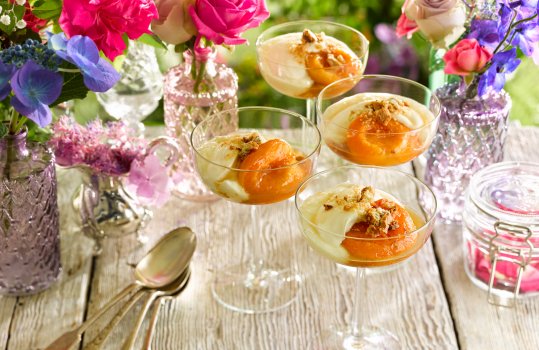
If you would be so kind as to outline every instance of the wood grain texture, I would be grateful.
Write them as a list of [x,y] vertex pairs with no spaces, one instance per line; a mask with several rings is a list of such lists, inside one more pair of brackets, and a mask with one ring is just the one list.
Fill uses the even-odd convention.
[[[461,349],[480,349],[502,350],[515,349],[539,349],[539,334],[537,326],[539,319],[539,300],[535,298],[520,301],[516,308],[510,309],[493,306],[487,303],[487,293],[474,285],[467,276],[464,270],[462,239],[462,230],[460,225],[448,225],[438,224],[433,235],[436,250],[444,280],[444,286],[447,293]],[[518,160],[539,162],[539,153],[535,150],[539,149],[539,128],[522,128],[515,125],[511,125],[506,146],[505,160]]]
[[[6,348],[11,349],[36,349],[43,348],[65,331],[80,323],[83,318],[86,305],[86,293],[89,283],[89,278],[91,266],[91,249],[90,241],[85,238],[78,232],[74,215],[74,211],[71,206],[71,197],[79,181],[77,176],[73,176],[74,170],[68,170],[58,170],[61,242],[62,271],[59,282],[45,292],[32,296],[18,298],[13,315],[9,341]],[[1,309],[6,308],[6,304],[0,300]],[[2,325],[6,321],[2,319]]]

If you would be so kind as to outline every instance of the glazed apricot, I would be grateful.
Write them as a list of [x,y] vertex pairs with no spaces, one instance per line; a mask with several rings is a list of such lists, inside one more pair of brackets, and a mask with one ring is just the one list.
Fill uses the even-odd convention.
[[281,201],[292,196],[300,184],[310,172],[311,164],[311,160],[305,160],[299,164],[298,161],[304,158],[287,143],[278,139],[273,139],[262,144],[254,151],[244,158],[239,167],[242,171],[238,173],[238,180],[240,184],[250,196],[247,203],[256,204],[271,203]]
[[346,237],[340,245],[347,250],[353,260],[371,261],[375,262],[379,260],[384,261],[390,261],[394,258],[402,255],[416,246],[417,233],[412,233],[416,228],[413,220],[409,213],[402,207],[384,199],[375,202],[373,206],[389,210],[391,206],[396,206],[392,213],[394,220],[398,222],[398,227],[387,232],[387,234],[376,237],[376,240],[372,235],[367,234],[368,224],[364,222],[357,223],[353,225],[350,231],[346,233]]
[[379,118],[366,118],[358,117],[349,126],[347,133],[346,145],[349,151],[351,160],[361,164],[382,165],[393,165],[406,162],[414,158],[422,152],[421,142],[418,135],[414,133],[410,133],[411,129],[392,118],[384,124]]
[[360,74],[359,61],[355,60],[351,55],[340,49],[333,49],[332,53],[322,52],[318,52],[308,53],[305,57],[305,64],[309,75],[315,83],[325,86],[330,84],[340,79]]

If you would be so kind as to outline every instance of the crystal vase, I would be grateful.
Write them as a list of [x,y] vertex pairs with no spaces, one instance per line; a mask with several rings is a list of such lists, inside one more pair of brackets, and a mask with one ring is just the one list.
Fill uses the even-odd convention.
[[431,187],[436,194],[440,205],[440,216],[446,223],[457,222],[461,221],[464,204],[464,195],[472,175],[479,170],[493,163],[500,162],[503,158],[503,152],[508,126],[508,118],[511,107],[511,98],[504,90],[498,93],[492,91],[483,96],[467,97],[466,92],[466,87],[457,83],[451,83],[443,86],[435,92],[442,105],[439,130],[426,156],[425,180]]
[[0,294],[17,296],[37,293],[47,288],[57,280],[61,270],[60,251],[59,218],[57,200],[57,184],[53,154],[43,145],[26,141],[26,131],[14,136],[8,135],[0,140],[0,170],[2,175],[0,189]]
[[112,88],[106,92],[97,94],[97,99],[106,111],[109,114],[115,118],[123,120],[132,128],[139,131],[141,135],[144,130],[144,125],[140,122],[155,110],[162,96],[162,75],[159,68],[154,48],[136,41],[130,41],[128,50],[122,64],[120,72],[122,76],[119,82]]
[[[185,51],[183,63],[170,69],[165,75],[164,82],[164,117],[168,136],[176,138],[181,150],[179,160],[172,168],[172,175],[174,183],[173,193],[182,198],[195,201],[207,201],[218,199],[202,182],[195,169],[194,158],[190,145],[190,134],[194,127],[208,116],[221,111],[237,107],[238,78],[235,72],[224,64],[216,62],[216,55],[214,51],[207,57],[202,57],[195,55],[190,51]],[[238,128],[238,119],[230,116],[230,120],[223,120],[221,124],[223,128]]]

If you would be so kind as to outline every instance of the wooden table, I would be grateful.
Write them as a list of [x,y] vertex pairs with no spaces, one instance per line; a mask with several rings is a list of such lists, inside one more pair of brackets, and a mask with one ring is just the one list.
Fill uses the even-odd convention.
[[[209,286],[215,269],[228,248],[214,244],[223,235],[241,235],[247,221],[245,216],[228,216],[225,200],[207,204],[200,204],[174,199],[163,208],[154,211],[154,217],[148,228],[149,242],[141,247],[133,237],[107,241],[101,257],[91,257],[91,241],[78,232],[75,213],[70,204],[70,198],[79,181],[72,171],[59,170],[63,272],[59,283],[43,293],[31,297],[0,298],[0,349],[19,350],[41,349],[64,332],[79,324],[93,314],[115,294],[133,280],[133,266],[161,235],[175,227],[187,224],[197,233],[199,244],[192,263],[192,278],[186,290],[175,299],[163,304],[153,343],[154,349],[319,349],[324,330],[331,325],[345,325],[351,314],[354,275],[312,252],[302,238],[298,226],[291,201],[263,208],[261,215],[264,239],[270,242],[273,234],[285,235],[295,250],[305,277],[302,290],[297,300],[284,310],[268,314],[246,315],[230,311],[222,307],[212,298]],[[539,298],[521,301],[515,309],[498,308],[486,303],[486,293],[473,285],[464,273],[460,226],[438,224],[432,238],[418,254],[396,270],[368,277],[369,305],[374,323],[394,332],[402,342],[404,349],[539,349]],[[539,162],[539,128],[521,128],[512,124],[508,141],[506,159]],[[119,349],[138,314],[131,311],[113,333],[104,348]],[[110,312],[105,319],[86,333],[81,348],[86,346],[110,317]],[[386,304],[382,309],[375,308],[381,300]]]

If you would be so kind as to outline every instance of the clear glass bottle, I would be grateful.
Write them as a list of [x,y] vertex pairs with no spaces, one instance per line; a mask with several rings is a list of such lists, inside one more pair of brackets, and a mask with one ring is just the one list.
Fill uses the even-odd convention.
[[488,302],[504,306],[512,306],[518,296],[539,296],[539,164],[524,162],[504,162],[489,166],[475,174],[472,179],[467,193],[465,209],[463,217],[463,241],[465,270],[470,279],[478,286],[488,291]]
[[56,281],[61,271],[60,251],[59,218],[57,200],[57,184],[53,154],[42,144],[27,142],[25,130],[17,135],[6,135],[0,142],[0,172],[1,176],[0,189],[0,294],[17,296],[37,293],[47,288]]
[[[216,62],[216,53],[212,52],[206,60],[201,59],[186,50],[183,63],[170,69],[165,75],[164,82],[164,117],[168,136],[176,138],[181,150],[179,161],[173,166],[174,194],[182,198],[195,201],[207,201],[218,199],[203,183],[196,172],[193,155],[191,150],[189,138],[194,127],[208,116],[221,111],[237,107],[238,78],[235,72],[224,64]],[[239,120],[233,118],[222,121],[222,128],[237,128]],[[202,64],[204,68],[202,77],[195,76],[199,71]],[[195,93],[197,78],[200,82]]]

